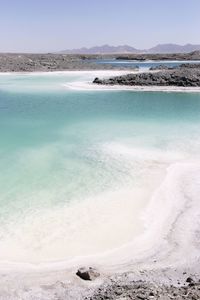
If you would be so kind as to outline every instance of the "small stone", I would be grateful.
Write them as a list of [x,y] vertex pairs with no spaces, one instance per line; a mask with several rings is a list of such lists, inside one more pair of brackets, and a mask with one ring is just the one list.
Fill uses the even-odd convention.
[[99,272],[95,269],[91,267],[87,268],[86,267],[83,267],[79,268],[76,274],[78,276],[82,279],[85,280],[94,280],[101,275],[99,274],[101,273],[97,273]]
[[189,287],[192,287],[196,285],[194,284],[196,283],[192,282],[190,284],[189,282]]
[[190,277],[189,276],[186,280],[187,283],[192,283],[193,281],[194,280]]

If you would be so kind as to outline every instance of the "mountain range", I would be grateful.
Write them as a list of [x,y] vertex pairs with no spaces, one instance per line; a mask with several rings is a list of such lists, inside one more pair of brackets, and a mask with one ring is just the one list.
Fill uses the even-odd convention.
[[128,45],[112,46],[106,44],[106,45],[91,47],[92,48],[87,48],[83,47],[83,48],[60,51],[59,52],[59,53],[68,54],[112,54],[133,53],[151,53],[149,54],[158,53],[188,53],[193,51],[200,50],[200,45],[188,44],[183,45],[173,44],[158,44],[157,46],[147,49],[142,49],[144,50],[134,48],[134,47]]

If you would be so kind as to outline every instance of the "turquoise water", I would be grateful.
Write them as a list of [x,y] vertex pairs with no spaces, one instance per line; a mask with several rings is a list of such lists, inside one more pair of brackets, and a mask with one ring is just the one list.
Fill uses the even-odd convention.
[[144,61],[128,60],[124,59],[120,60],[110,59],[98,59],[92,61],[94,62],[101,65],[102,64],[109,64],[109,65],[128,68],[133,67],[139,67],[140,70],[147,70],[152,67],[156,67],[157,66],[162,65],[170,67],[176,67],[184,63],[190,63],[195,64],[195,63],[199,64],[200,62],[200,61],[194,60],[195,61],[190,60],[186,61],[163,61]]
[[[199,158],[200,148],[200,94],[190,93],[137,92],[127,91],[75,91],[65,89],[63,83],[90,79],[94,75],[80,74],[71,75],[67,74],[35,75],[0,75],[0,232],[0,259],[15,261],[41,261],[57,260],[82,254],[90,254],[114,248],[128,242],[143,230],[139,212],[143,209],[165,173],[167,167],[176,162],[181,162]],[[119,236],[113,236],[114,230],[119,230]]]

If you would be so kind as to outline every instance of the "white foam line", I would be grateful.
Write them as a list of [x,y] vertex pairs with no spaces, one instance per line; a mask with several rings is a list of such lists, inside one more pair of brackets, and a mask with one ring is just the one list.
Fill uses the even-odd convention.
[[64,84],[65,88],[73,90],[90,91],[139,91],[144,92],[142,91],[149,92],[186,92],[199,93],[200,91],[200,87],[187,87],[167,86],[135,86],[115,85],[110,85],[112,86],[106,85],[102,85],[94,84],[90,82],[86,82],[82,81],[83,82],[78,82],[68,83]]

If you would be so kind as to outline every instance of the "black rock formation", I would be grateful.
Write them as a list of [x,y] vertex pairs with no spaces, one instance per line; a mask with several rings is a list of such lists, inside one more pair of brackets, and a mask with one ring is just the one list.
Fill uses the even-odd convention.
[[95,78],[93,82],[94,84],[105,85],[113,85],[136,86],[168,86],[191,87],[200,87],[200,65],[198,64],[191,65],[181,65],[180,67],[171,69],[167,68],[166,70],[162,70],[157,72],[151,72],[131,74],[120,76],[112,77],[107,79],[103,79]]

